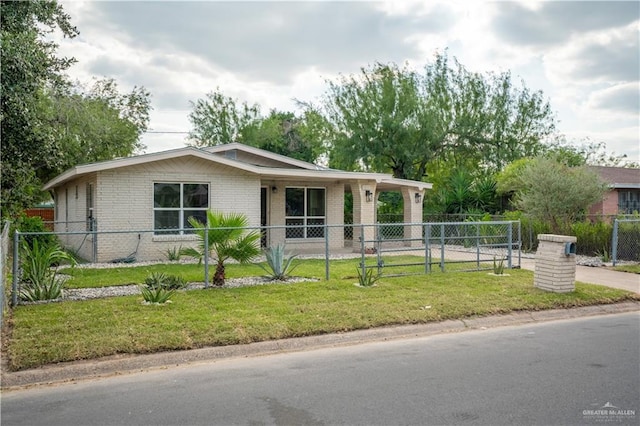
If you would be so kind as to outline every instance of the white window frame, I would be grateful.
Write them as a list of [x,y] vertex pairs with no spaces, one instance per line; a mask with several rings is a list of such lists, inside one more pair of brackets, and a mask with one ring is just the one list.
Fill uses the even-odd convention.
[[[194,211],[202,211],[206,212],[210,209],[211,201],[210,183],[206,182],[173,181],[172,181],[154,181],[152,185],[152,194],[153,216],[152,216],[154,231],[154,235],[187,235],[192,233],[188,231],[185,232],[184,213],[185,210]],[[180,207],[155,207],[155,184],[174,185],[179,185],[180,203],[179,201]],[[184,185],[206,185],[207,189],[207,207],[204,208],[184,207]],[[155,217],[156,211],[178,211],[178,228],[158,229],[155,228]]]
[[[321,240],[327,236],[315,236],[309,237],[307,234],[309,227],[324,227],[327,223],[327,187],[303,186],[285,186],[285,204],[286,202],[286,189],[304,189],[304,197],[303,202],[304,214],[301,216],[288,216],[286,210],[286,204],[285,207],[285,226],[289,219],[294,220],[302,220],[302,227],[303,237],[296,237],[286,236],[287,239],[299,241],[302,240],[308,240],[312,239]],[[308,203],[308,195],[309,191],[315,189],[319,189],[324,191],[324,216],[310,216],[307,211]],[[308,225],[309,220],[313,220],[322,219],[324,223],[321,225]],[[301,226],[299,225],[288,225],[291,226]],[[286,229],[284,234],[286,235]]]

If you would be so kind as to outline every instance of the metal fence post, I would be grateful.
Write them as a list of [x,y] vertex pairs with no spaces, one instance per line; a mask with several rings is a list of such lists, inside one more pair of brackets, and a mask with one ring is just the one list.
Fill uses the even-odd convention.
[[330,262],[329,257],[329,229],[327,224],[325,222],[324,226],[325,242],[325,280],[328,281],[329,279],[330,272],[329,267],[330,269],[329,262]]
[[441,234],[440,239],[441,249],[440,262],[440,266],[441,272],[444,272],[445,268],[445,225],[443,222],[441,225]]
[[205,282],[205,288],[209,288],[209,252],[208,229],[208,225],[209,224],[205,225],[204,234],[204,251],[203,256],[204,254]]
[[479,271],[480,267],[480,225],[478,222],[476,225],[476,258],[477,268]]
[[619,222],[617,218],[614,221],[612,236],[612,265],[616,267],[617,259],[618,236],[618,228]]
[[360,224],[360,230],[361,252],[361,262],[362,276],[364,277],[366,274],[365,253],[364,228],[364,224]]
[[431,233],[431,225],[429,224],[425,224],[424,227],[424,233],[425,243],[424,241],[425,247],[425,273],[430,273],[431,269],[430,243]]
[[513,222],[509,221],[507,230],[508,248],[508,269],[512,269],[513,262],[512,261],[512,256],[513,234],[513,230],[512,228]]
[[93,232],[93,246],[92,248],[93,262],[96,263],[98,258],[97,254],[98,252],[98,240],[97,225],[97,221],[95,218],[91,218],[91,228]]
[[17,229],[14,234],[13,255],[13,260],[12,293],[12,307],[16,306],[18,302],[18,290],[19,268],[19,235],[20,233]]

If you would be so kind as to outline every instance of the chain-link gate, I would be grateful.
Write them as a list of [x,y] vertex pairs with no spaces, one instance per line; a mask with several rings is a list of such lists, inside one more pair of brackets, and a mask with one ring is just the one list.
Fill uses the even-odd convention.
[[373,225],[360,225],[361,265],[364,274],[370,268],[376,269],[378,274],[387,276],[394,275],[425,274],[432,272],[434,268],[442,272],[446,270],[459,271],[492,270],[498,265],[507,269],[520,268],[521,260],[521,230],[519,221],[483,221],[481,222],[447,222],[414,224],[404,223],[380,223]]
[[640,219],[615,219],[614,223],[612,239],[612,262],[614,266],[621,261],[627,261],[640,262]]

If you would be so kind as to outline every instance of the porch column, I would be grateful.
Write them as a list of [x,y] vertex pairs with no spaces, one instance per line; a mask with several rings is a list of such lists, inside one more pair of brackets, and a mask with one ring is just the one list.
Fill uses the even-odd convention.
[[424,190],[406,187],[402,187],[401,191],[403,197],[404,223],[416,224],[417,225],[407,226],[404,227],[404,238],[409,240],[405,242],[405,246],[416,247],[423,245],[422,236],[422,226],[418,225],[423,222],[423,202]]
[[[376,193],[376,182],[356,182],[351,185],[353,200],[353,224],[355,225],[353,231],[353,252],[359,252],[361,248],[361,239],[368,241],[372,241],[375,237],[375,228],[376,202],[377,198]],[[358,225],[361,224],[365,224],[364,233]],[[374,245],[370,242],[365,244],[368,249]]]

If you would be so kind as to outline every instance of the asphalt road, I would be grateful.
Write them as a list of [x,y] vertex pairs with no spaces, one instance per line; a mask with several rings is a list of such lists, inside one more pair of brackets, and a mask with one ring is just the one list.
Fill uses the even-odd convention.
[[222,361],[56,386],[3,392],[1,410],[2,426],[21,425],[303,425],[356,424],[360,425],[505,424],[583,425],[608,423],[637,425],[640,421],[640,313],[629,313],[498,328],[344,347]]

